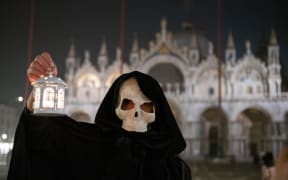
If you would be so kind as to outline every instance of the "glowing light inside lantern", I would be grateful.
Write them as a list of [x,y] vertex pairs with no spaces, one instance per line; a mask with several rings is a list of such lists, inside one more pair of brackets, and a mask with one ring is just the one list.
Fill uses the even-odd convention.
[[66,83],[59,78],[49,75],[50,76],[43,77],[39,79],[34,83],[32,84],[34,87],[34,114],[41,115],[65,114],[64,111],[65,93]]
[[34,109],[38,109],[40,106],[40,101],[41,91],[39,87],[35,88],[35,96],[34,105]]
[[42,107],[45,108],[52,108],[54,107],[54,103],[55,93],[54,89],[50,87],[48,87],[44,89],[43,94],[43,99],[42,104],[43,102]]
[[64,109],[64,99],[65,93],[63,89],[59,89],[58,92],[58,100],[57,105],[59,109]]

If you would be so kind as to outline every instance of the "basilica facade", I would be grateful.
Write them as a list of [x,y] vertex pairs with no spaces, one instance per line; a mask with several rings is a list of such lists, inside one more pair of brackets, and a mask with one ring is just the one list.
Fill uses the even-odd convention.
[[[187,146],[182,156],[187,159],[196,159],[233,157],[238,161],[244,161],[249,160],[265,151],[271,151],[276,154],[287,139],[288,107],[288,95],[281,90],[281,77],[280,52],[275,32],[272,30],[269,44],[267,50],[267,60],[259,59],[252,52],[250,42],[242,43],[246,50],[244,54],[236,56],[237,51],[235,47],[232,32],[227,38],[227,45],[225,49],[225,57],[220,61],[214,53],[213,44],[201,34],[193,32],[184,34],[171,33],[167,27],[167,21],[162,19],[160,25],[160,31],[156,34],[156,38],[149,42],[147,49],[139,47],[138,40],[134,40],[127,61],[121,62],[121,51],[117,48],[115,57],[113,61],[107,52],[106,41],[103,42],[95,61],[91,59],[89,50],[85,51],[82,63],[77,59],[74,44],[70,47],[66,61],[65,79],[68,85],[66,96],[65,110],[68,115],[79,121],[93,123],[96,112],[106,92],[114,80],[122,73],[129,72],[135,70],[149,74],[159,82],[169,102],[172,111],[187,142]],[[221,68],[217,67],[221,61]]]

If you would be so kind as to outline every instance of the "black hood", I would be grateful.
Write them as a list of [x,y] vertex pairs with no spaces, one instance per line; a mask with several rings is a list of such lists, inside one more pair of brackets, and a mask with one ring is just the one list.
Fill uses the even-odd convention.
[[[101,128],[104,132],[111,133],[119,133],[121,137],[128,137],[133,140],[142,145],[146,148],[154,152],[160,153],[165,156],[170,156],[174,154],[178,154],[185,149],[186,145],[185,141],[170,108],[166,98],[159,84],[155,79],[148,75],[137,71],[134,71],[129,73],[123,74],[116,79],[108,91],[101,104],[96,115],[95,120],[95,124]],[[146,133],[131,132],[125,131],[122,127],[122,122],[117,116],[115,112],[115,108],[117,107],[119,95],[119,90],[124,81],[128,80],[130,78],[135,78],[143,94],[153,102],[155,109],[155,122],[149,125],[149,129]]]

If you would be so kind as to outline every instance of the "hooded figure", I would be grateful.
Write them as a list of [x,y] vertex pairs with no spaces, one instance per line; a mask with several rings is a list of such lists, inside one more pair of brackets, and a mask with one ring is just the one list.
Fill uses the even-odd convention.
[[[131,180],[191,180],[190,170],[186,163],[178,155],[185,149],[186,145],[185,141],[179,129],[162,90],[157,81],[151,77],[140,72],[134,71],[122,75],[116,79],[108,91],[101,104],[96,115],[94,124],[90,124],[76,121],[67,116],[47,117],[34,116],[26,107],[23,112],[16,130],[14,145],[8,176],[8,180],[21,179],[58,179]],[[135,89],[128,87],[131,91],[125,94],[132,96],[128,98],[120,96],[126,85],[131,80],[137,82],[141,98],[133,100]],[[130,120],[127,126],[126,116],[135,120],[135,122]],[[136,122],[140,116],[145,124]]]

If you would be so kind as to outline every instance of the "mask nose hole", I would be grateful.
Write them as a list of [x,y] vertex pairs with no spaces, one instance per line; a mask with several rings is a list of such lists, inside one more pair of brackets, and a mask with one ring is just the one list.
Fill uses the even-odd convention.
[[135,112],[135,115],[133,116],[138,117],[138,112]]

